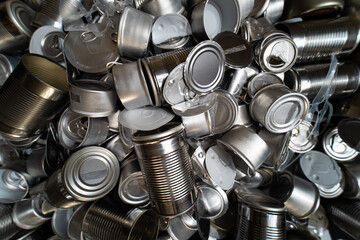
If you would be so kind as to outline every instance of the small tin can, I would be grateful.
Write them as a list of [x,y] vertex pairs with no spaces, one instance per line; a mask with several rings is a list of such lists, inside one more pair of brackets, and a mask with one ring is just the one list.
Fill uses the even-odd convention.
[[212,134],[219,134],[224,133],[231,129],[234,125],[236,121],[238,114],[238,105],[236,99],[230,94],[223,90],[215,90],[214,93],[216,97],[216,105],[217,103],[216,109],[213,120],[214,120],[214,128],[212,132]]
[[121,134],[117,135],[106,144],[106,148],[112,152],[117,158],[120,163],[128,157],[133,151],[133,147],[126,144],[120,135]]

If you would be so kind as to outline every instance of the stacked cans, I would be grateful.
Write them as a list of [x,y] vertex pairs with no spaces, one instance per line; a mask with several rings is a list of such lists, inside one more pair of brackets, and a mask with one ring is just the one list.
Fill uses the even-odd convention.
[[153,240],[220,239],[304,239],[359,238],[360,200],[360,109],[359,103],[360,67],[360,6],[356,1],[330,0],[299,1],[289,0],[81,0],[6,0],[0,6],[0,239],[65,239],[80,240],[105,239]]

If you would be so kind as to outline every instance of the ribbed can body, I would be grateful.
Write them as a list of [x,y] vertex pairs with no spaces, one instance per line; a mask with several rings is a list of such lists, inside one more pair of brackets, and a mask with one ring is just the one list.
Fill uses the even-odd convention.
[[307,21],[296,23],[282,24],[277,27],[288,32],[298,48],[298,55],[297,62],[320,61],[326,59],[330,59],[332,55],[340,56],[344,56],[348,55],[354,51],[358,45],[360,40],[359,33],[360,21],[354,18],[338,18],[340,19],[329,21]]
[[18,227],[17,227],[12,218],[12,208],[10,205],[0,204],[0,238],[4,240],[9,239],[21,229]]
[[194,185],[194,178],[192,170],[188,151],[188,147],[182,136],[183,126],[175,123],[171,123],[159,129],[158,133],[149,136],[139,134],[133,138],[135,146],[135,149],[149,194],[151,203],[154,208],[160,215],[169,217],[178,215],[184,212],[193,206],[195,200]]
[[95,202],[88,210],[83,221],[82,226],[83,233],[86,240],[98,239],[107,240],[117,239],[130,240],[138,240],[142,239],[151,240],[155,240],[158,233],[158,219],[154,213],[150,210],[143,210],[136,208],[132,208],[127,205],[119,205],[119,203],[109,198],[104,198]]

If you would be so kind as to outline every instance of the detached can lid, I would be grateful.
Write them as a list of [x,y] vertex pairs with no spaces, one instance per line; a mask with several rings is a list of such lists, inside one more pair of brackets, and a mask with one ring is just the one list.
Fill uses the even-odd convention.
[[184,78],[185,82],[189,88],[195,92],[202,94],[208,93],[218,87],[223,79],[225,71],[225,54],[221,46],[214,41],[208,40],[200,43],[194,47],[188,56],[185,63],[184,70]]

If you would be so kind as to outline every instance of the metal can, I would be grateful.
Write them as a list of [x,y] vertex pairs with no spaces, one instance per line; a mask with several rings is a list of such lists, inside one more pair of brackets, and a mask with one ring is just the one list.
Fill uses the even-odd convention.
[[168,124],[156,130],[147,132],[139,131],[133,135],[133,140],[135,149],[149,194],[152,207],[162,216],[174,217],[183,213],[190,209],[193,205],[196,198],[194,184],[194,176],[191,168],[190,157],[188,151],[188,145],[184,140],[182,135],[184,130],[184,125],[177,123],[168,123]]
[[135,7],[140,10],[144,12],[148,13],[154,16],[157,18],[164,15],[171,14],[182,14],[186,11],[181,1],[177,0],[135,0],[134,3]]
[[335,89],[330,92],[330,97],[334,98],[339,97],[346,97],[356,92],[360,84],[360,72],[359,68],[355,63],[348,61],[338,63],[337,68],[337,72],[335,76],[331,79],[327,79],[326,77],[329,70],[330,64],[318,64],[308,65],[300,67],[296,67],[291,69],[285,73],[285,78],[284,82],[289,88],[295,91],[303,94],[310,100],[314,99],[322,87],[330,87]]
[[0,204],[0,236],[5,239],[9,239],[21,230],[14,222],[12,218],[12,214],[13,206],[6,204]]
[[49,121],[51,121],[65,106],[68,100],[68,86],[65,69],[59,65],[43,57],[37,55],[25,54],[22,58],[22,60],[7,80],[0,90],[0,106],[2,110],[0,114],[0,132],[5,135],[10,137],[21,138],[31,137],[37,135],[43,131]]

